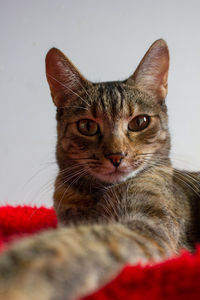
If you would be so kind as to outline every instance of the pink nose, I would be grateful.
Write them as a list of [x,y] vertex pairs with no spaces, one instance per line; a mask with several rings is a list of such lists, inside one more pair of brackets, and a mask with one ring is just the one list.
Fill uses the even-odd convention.
[[123,153],[108,153],[110,154],[106,154],[105,157],[110,160],[113,165],[117,168],[120,164],[122,160],[127,154]]

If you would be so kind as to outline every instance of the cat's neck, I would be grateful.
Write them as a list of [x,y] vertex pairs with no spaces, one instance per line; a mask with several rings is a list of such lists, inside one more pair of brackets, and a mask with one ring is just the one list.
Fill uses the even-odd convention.
[[134,177],[130,178],[126,181],[110,185],[111,184],[106,184],[95,181],[88,177],[78,185],[79,184],[73,184],[70,182],[65,182],[62,171],[58,173],[55,184],[54,201],[54,206],[57,212],[62,212],[67,210],[76,208],[80,209],[82,208],[86,209],[95,207],[98,203],[106,191],[111,188],[119,187],[123,189],[123,185],[126,190],[127,185],[131,184],[137,188],[138,183],[144,182],[144,189],[146,184],[155,178],[165,178],[166,183],[171,184],[173,176],[173,169],[170,160],[167,160],[165,164],[159,165],[155,165],[143,170]]

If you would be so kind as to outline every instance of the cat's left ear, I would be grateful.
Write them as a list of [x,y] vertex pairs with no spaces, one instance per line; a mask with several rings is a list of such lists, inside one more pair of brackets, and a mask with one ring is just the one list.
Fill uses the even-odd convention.
[[157,101],[162,102],[165,98],[167,94],[168,84],[168,80],[169,58],[169,52],[167,44],[164,40],[161,39],[154,42],[144,56],[133,75],[127,80],[127,83],[133,85],[149,94],[154,97]]

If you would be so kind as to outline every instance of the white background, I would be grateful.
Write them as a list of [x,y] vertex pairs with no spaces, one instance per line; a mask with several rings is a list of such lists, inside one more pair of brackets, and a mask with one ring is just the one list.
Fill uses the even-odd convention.
[[200,1],[189,1],[123,0],[76,0],[70,1],[56,0],[0,0],[0,106],[0,205],[7,204],[52,205],[52,198],[53,182],[56,172],[56,167],[54,153],[56,138],[55,108],[51,100],[44,72],[44,61],[45,55],[49,48],[53,46],[61,49],[89,80],[100,81],[125,79],[132,73],[146,51],[153,41],[159,38],[164,38],[168,43],[171,55],[171,64],[169,78],[169,92],[167,100],[170,118],[170,127],[172,135],[172,157],[175,165],[191,169],[200,169],[200,95],[199,91],[200,83]]

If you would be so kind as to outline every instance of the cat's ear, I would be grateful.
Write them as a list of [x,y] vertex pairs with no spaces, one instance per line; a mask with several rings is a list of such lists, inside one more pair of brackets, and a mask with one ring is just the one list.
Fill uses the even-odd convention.
[[144,56],[133,75],[128,79],[127,84],[131,84],[153,96],[156,100],[162,102],[165,98],[167,94],[168,82],[169,57],[169,51],[166,42],[161,39],[154,42]]
[[59,49],[53,48],[49,50],[46,56],[46,74],[49,85],[51,92],[52,98],[54,102],[57,107],[64,107],[68,99],[72,99],[77,96],[79,91],[84,89],[89,83],[80,73],[77,69],[63,53]]

